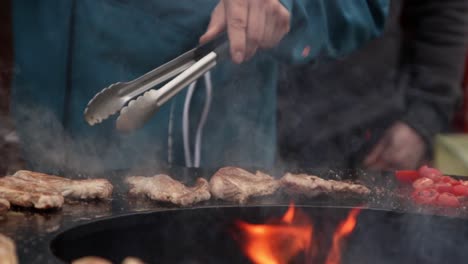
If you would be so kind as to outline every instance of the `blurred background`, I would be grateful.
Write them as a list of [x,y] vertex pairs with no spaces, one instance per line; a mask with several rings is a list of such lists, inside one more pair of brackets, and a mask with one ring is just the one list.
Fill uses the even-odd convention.
[[[384,34],[348,56],[335,59],[322,59],[300,66],[282,65],[281,79],[278,91],[278,162],[305,167],[362,167],[374,169],[412,169],[424,164],[431,164],[450,174],[468,175],[468,63],[466,52],[467,25],[459,22],[467,19],[450,11],[457,8],[456,0],[441,4],[436,1],[393,1],[392,6]],[[11,104],[10,100],[12,79],[16,70],[14,63],[11,0],[2,0],[0,7],[0,175],[17,170],[25,165],[21,157],[19,140],[15,132],[15,125],[10,116]]]

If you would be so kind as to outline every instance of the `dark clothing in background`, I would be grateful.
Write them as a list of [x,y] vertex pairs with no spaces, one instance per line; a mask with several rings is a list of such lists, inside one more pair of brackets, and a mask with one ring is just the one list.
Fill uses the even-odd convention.
[[428,154],[430,154],[432,139],[435,134],[447,130],[460,98],[464,59],[466,52],[468,29],[468,1],[462,0],[441,1],[437,0],[414,0],[410,1],[393,1],[386,30],[383,36],[373,41],[367,46],[347,57],[325,63],[284,69],[279,91],[278,106],[279,159],[289,163],[294,162],[299,166],[312,166],[357,167],[367,153],[387,129],[397,120],[405,122],[419,133],[428,145]]

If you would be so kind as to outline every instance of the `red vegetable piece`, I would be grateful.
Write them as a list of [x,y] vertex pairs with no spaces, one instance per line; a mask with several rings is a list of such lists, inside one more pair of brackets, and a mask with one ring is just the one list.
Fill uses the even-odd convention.
[[440,177],[438,181],[441,182],[448,183],[452,185],[459,185],[460,183],[459,181],[451,177],[447,176],[443,176],[441,177]]
[[418,190],[426,189],[434,187],[434,181],[432,179],[426,178],[424,177],[419,179],[414,182],[413,183],[413,188],[417,189]]
[[448,193],[443,193],[438,196],[436,201],[437,205],[445,207],[451,207],[455,208],[460,207],[460,203],[458,199],[454,194]]
[[395,172],[395,174],[396,178],[401,182],[409,183],[413,182],[419,178],[420,176],[419,172],[414,170],[399,170]]
[[457,186],[453,186],[453,190],[452,193],[457,196],[463,196],[468,197],[468,186],[462,185],[455,185]]
[[426,165],[425,165],[421,167],[420,167],[418,171],[420,175],[420,177],[425,177],[429,178],[433,180],[437,180],[439,178],[443,176],[442,172],[434,168],[431,168]]
[[415,202],[419,204],[432,205],[436,204],[436,201],[439,195],[439,193],[434,189],[430,189],[432,188],[428,189],[416,190],[412,193],[412,197]]
[[440,193],[448,192],[449,193],[453,193],[453,188],[452,184],[451,184],[447,182],[438,182],[434,184],[434,188]]

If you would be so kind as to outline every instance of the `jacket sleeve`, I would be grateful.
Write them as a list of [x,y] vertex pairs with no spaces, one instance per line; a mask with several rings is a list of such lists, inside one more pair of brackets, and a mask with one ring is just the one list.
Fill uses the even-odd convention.
[[325,56],[339,56],[350,52],[369,40],[379,35],[383,29],[388,9],[388,0],[336,0],[332,1],[328,0],[281,0],[282,4],[291,12],[291,30],[278,47],[274,49],[274,55],[291,63],[306,63],[318,55]]
[[461,86],[467,45],[468,27],[468,1],[462,0],[449,0],[445,1],[435,0],[414,0],[404,2],[402,18],[404,37],[402,45],[402,65],[406,72],[409,80],[406,89],[406,109],[403,121],[415,129],[426,141],[430,148],[434,135],[448,129],[461,98]]

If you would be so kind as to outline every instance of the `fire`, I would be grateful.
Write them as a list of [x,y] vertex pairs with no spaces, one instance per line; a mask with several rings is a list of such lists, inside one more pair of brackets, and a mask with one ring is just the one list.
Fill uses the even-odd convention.
[[[280,264],[289,263],[303,252],[306,263],[310,263],[315,256],[318,248],[313,243],[314,228],[310,219],[304,212],[296,209],[292,203],[286,213],[279,219],[275,219],[267,224],[253,224],[242,221],[237,221],[236,226],[240,230],[239,241],[245,255],[252,261],[257,264]],[[361,209],[352,209],[346,220],[340,223],[333,236],[333,241],[325,264],[339,264],[341,260],[341,255],[343,240],[352,233],[356,225],[358,215]]]
[[295,208],[292,204],[283,217],[277,223],[271,224],[252,224],[241,221],[236,222],[237,227],[242,231],[242,246],[245,254],[255,263],[260,264],[281,264],[288,263],[301,252],[308,252],[311,247],[311,243],[313,232],[313,228],[308,218],[300,212],[296,212]]
[[337,264],[341,263],[341,259],[342,245],[343,239],[350,235],[354,229],[357,223],[357,217],[362,209],[356,208],[351,210],[346,220],[343,221],[338,227],[333,236],[332,247],[326,260],[326,264]]

